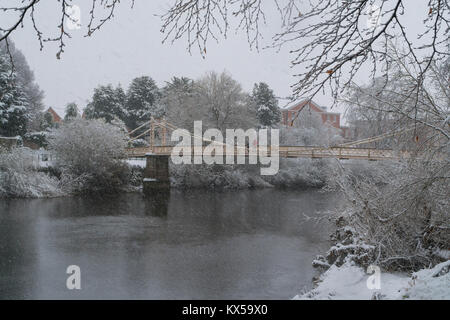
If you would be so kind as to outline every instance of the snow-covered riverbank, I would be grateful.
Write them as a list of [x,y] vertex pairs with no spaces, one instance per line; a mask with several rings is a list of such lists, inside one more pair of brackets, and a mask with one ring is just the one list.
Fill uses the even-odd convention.
[[431,269],[424,269],[410,275],[398,273],[385,273],[381,272],[380,276],[379,289],[369,289],[368,283],[373,275],[368,274],[360,267],[347,263],[339,267],[333,265],[324,273],[320,277],[315,288],[308,292],[294,297],[295,300],[342,300],[351,299],[358,300],[381,299],[402,299],[427,300],[431,299],[436,300],[450,299],[450,260],[438,265]]

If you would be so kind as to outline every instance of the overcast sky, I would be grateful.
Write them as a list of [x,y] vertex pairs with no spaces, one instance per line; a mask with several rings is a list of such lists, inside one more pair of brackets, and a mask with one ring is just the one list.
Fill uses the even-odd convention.
[[[162,14],[172,1],[162,0],[143,1],[137,0],[132,10],[128,1],[122,1],[113,20],[109,22],[98,32],[91,37],[85,37],[90,1],[81,0],[72,2],[80,6],[82,30],[71,30],[72,39],[66,40],[67,45],[60,61],[56,59],[57,48],[53,45],[46,45],[43,51],[39,51],[39,44],[28,20],[24,28],[15,33],[13,39],[19,49],[23,52],[35,74],[37,82],[45,92],[45,104],[53,107],[63,115],[65,104],[74,101],[83,109],[92,96],[94,88],[101,84],[120,84],[126,89],[132,78],[144,75],[150,76],[161,86],[173,76],[187,76],[195,79],[212,70],[220,72],[225,70],[241,83],[246,91],[250,91],[255,82],[267,82],[274,90],[277,96],[284,97],[291,95],[291,86],[295,81],[290,65],[291,58],[287,47],[278,52],[273,49],[258,51],[250,50],[245,34],[231,31],[227,39],[218,43],[210,42],[205,60],[195,49],[190,55],[186,48],[186,41],[182,40],[175,43],[162,44],[163,35],[160,33],[161,21],[155,14]],[[54,1],[45,1],[38,6],[39,22],[42,29],[55,31],[61,13],[54,9]],[[280,22],[276,10],[267,11],[268,25],[264,28],[265,44],[269,44],[271,36],[280,30]],[[315,100],[321,105],[331,105],[331,99],[326,96],[318,96]]]

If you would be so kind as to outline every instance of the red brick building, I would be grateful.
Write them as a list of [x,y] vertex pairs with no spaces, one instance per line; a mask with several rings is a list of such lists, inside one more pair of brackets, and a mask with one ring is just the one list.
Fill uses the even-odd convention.
[[301,116],[301,112],[309,111],[316,112],[320,115],[323,124],[329,126],[333,127],[340,130],[343,137],[348,137],[349,132],[348,127],[341,126],[341,113],[329,112],[325,108],[320,106],[312,100],[306,99],[299,102],[292,104],[286,108],[282,109],[282,124],[286,126],[294,126],[297,118]]

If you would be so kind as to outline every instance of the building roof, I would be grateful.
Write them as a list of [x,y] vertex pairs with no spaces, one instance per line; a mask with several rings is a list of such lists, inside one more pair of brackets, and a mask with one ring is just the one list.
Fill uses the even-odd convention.
[[309,103],[307,102],[312,102],[312,103],[320,108],[316,103],[311,100],[304,98],[299,101],[295,101],[290,103],[281,109],[284,110],[288,110],[302,108],[306,105]]
[[291,111],[298,112],[302,110],[305,106],[309,105],[314,111],[332,115],[340,115],[340,113],[336,112],[329,112],[326,107],[322,107],[312,100],[306,98],[299,101],[294,102],[290,104],[283,108],[282,109],[281,111]]

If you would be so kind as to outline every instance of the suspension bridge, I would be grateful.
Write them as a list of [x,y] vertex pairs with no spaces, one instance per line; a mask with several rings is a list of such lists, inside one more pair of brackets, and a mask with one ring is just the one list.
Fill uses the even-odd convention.
[[[231,148],[225,143],[221,143],[224,157],[234,148],[233,155],[240,154],[247,156],[254,154],[265,154],[274,156],[272,152],[278,152],[279,157],[284,158],[320,158],[355,159],[376,161],[379,160],[389,160],[409,157],[408,151],[397,151],[390,149],[364,148],[357,147],[360,145],[378,141],[409,131],[414,130],[414,126],[405,129],[386,133],[381,135],[328,147],[318,146],[280,146],[273,150],[268,146],[260,150],[258,144],[252,148],[248,146],[234,146]],[[148,147],[127,148],[127,153],[130,158],[140,158],[144,157],[148,154],[161,155],[171,155],[173,150],[174,146],[168,144],[168,134],[179,128],[164,119],[155,119],[154,118],[128,133],[130,142],[145,138],[148,139]],[[218,143],[190,133],[190,138],[195,138],[206,143]],[[193,145],[191,154],[195,154]],[[159,143],[157,143],[156,135],[159,137]],[[204,144],[202,147],[207,148]]]

